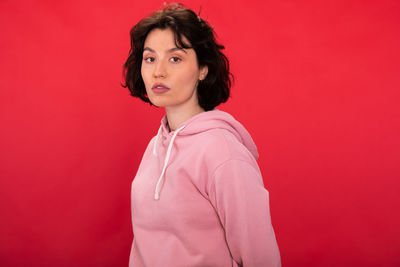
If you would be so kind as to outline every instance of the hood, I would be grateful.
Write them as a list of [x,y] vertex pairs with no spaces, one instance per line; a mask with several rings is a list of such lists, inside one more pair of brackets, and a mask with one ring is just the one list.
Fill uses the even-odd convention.
[[177,136],[185,136],[192,135],[213,129],[224,129],[232,133],[237,139],[241,143],[248,149],[256,160],[258,159],[258,152],[255,143],[248,132],[241,123],[238,122],[233,116],[226,112],[215,109],[214,110],[203,112],[194,116],[186,121],[180,124],[178,128],[174,131],[170,132],[167,123],[167,119],[166,115],[163,116],[160,127],[153,146],[153,155],[157,157],[157,147],[159,144],[162,136],[166,137],[172,133],[172,137],[169,144],[165,158],[163,168],[155,189],[155,199],[158,200],[161,183],[164,176],[165,172],[173,146],[174,141]]

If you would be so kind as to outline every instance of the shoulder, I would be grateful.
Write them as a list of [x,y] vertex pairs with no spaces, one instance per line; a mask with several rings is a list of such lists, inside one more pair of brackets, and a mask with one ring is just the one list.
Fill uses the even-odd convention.
[[150,140],[147,145],[144,154],[143,152],[143,157],[145,157],[152,153],[153,153],[154,145],[156,141],[157,137],[158,136],[153,136]]
[[246,162],[252,165],[256,164],[256,160],[251,153],[244,144],[240,142],[234,134],[225,129],[216,128],[197,134],[194,141],[199,145],[197,150],[200,154],[204,156],[205,160],[213,162],[213,165],[217,166],[231,160],[238,160]]

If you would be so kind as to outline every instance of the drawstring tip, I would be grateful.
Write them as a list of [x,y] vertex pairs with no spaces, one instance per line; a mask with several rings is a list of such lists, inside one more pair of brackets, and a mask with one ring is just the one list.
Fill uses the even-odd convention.
[[157,200],[159,199],[159,194],[157,193],[156,192],[154,197],[156,201]]

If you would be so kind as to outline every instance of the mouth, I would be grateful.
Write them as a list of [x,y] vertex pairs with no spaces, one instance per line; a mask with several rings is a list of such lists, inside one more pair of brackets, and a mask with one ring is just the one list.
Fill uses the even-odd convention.
[[153,85],[152,90],[153,92],[158,93],[158,94],[167,92],[167,91],[171,89],[165,85],[161,83],[157,83]]

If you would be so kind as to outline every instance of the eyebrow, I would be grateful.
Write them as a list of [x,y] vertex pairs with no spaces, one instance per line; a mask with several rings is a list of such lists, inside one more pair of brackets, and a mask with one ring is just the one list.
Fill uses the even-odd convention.
[[[176,48],[172,48],[166,51],[169,53],[171,53],[177,51],[181,51],[187,54],[187,53],[184,49],[175,47]],[[143,53],[145,51],[149,51],[153,53],[155,53],[155,50],[152,49],[148,47],[146,47],[143,49]]]

